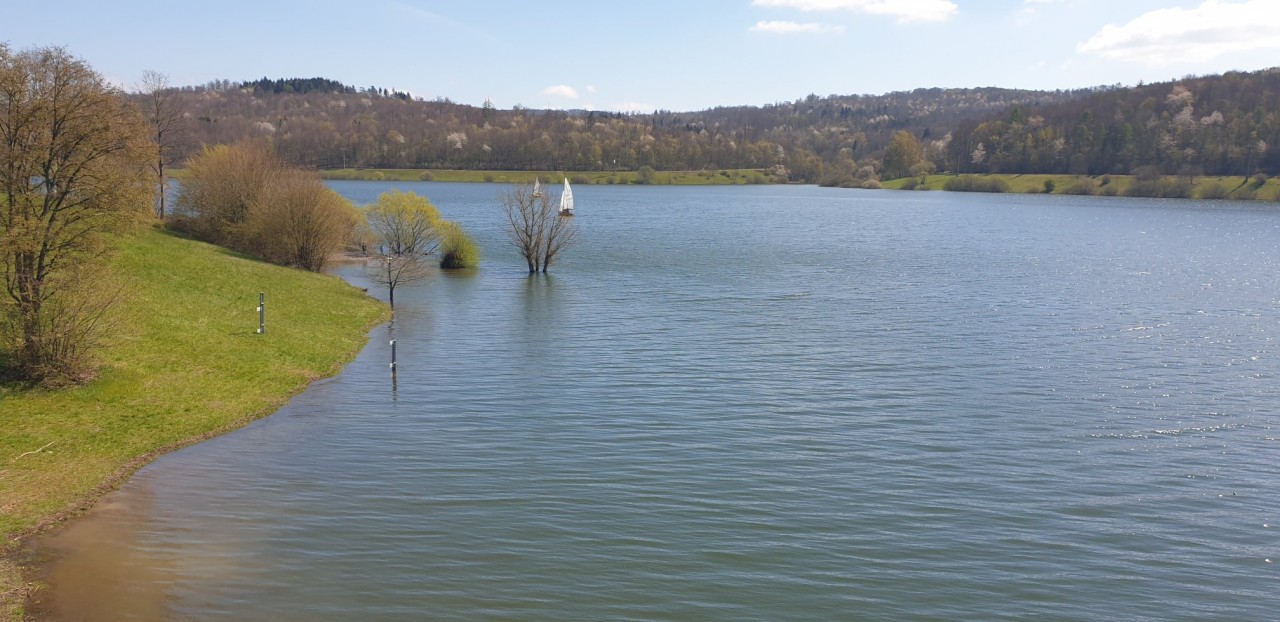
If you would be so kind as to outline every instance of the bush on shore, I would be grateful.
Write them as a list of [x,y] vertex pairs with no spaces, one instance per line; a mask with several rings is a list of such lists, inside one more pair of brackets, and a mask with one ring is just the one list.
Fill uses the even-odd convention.
[[1001,178],[972,176],[967,175],[948,179],[944,186],[945,191],[966,192],[1007,193],[1010,189],[1009,184]]

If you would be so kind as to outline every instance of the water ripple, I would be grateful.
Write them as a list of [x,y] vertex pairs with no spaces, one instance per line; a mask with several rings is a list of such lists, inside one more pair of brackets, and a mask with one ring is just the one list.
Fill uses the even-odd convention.
[[[79,528],[123,547],[97,553],[120,572],[54,573],[67,619],[320,620],[775,620],[1268,619],[1280,604],[1275,585],[1280,487],[1274,467],[1280,394],[1275,319],[1280,216],[1264,210],[1195,209],[1153,201],[852,192],[810,188],[583,188],[579,244],[550,277],[524,278],[482,188],[444,184],[415,185],[474,234],[490,255],[478,274],[439,279],[398,296],[397,321],[374,332],[370,347],[337,379],[314,386],[275,415],[234,434],[167,456],[144,470]],[[129,601],[76,605],[75,587],[116,575]],[[72,529],[45,544],[94,556]],[[357,202],[370,200],[384,185],[335,184]],[[385,343],[395,337],[401,358],[395,386],[387,372]]]

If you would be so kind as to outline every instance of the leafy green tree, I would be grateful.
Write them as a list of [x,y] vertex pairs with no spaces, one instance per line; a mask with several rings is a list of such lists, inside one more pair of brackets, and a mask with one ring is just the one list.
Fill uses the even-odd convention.
[[442,219],[438,210],[426,198],[411,192],[391,190],[381,194],[375,203],[365,209],[365,217],[379,244],[385,248],[384,254],[397,255],[429,255],[437,250],[441,236],[436,226]]
[[905,130],[900,130],[893,135],[886,150],[882,167],[883,176],[887,179],[894,179],[906,177],[912,174],[912,168],[922,161],[922,149],[919,141],[914,134]]

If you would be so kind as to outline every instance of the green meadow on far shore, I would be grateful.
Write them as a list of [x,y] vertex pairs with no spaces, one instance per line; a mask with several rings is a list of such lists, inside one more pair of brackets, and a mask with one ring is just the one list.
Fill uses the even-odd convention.
[[[29,589],[18,570],[19,539],[77,514],[146,463],[165,452],[241,426],[273,412],[316,379],[335,374],[363,348],[369,330],[389,317],[388,307],[336,277],[280,267],[154,229],[125,241],[115,264],[128,297],[119,308],[118,322],[100,353],[101,375],[84,387],[52,391],[0,384],[0,408],[7,414],[0,435],[0,532],[5,535],[0,557],[0,620],[20,620]],[[257,335],[259,291],[267,295],[267,333]]]
[[624,185],[641,183],[653,185],[734,185],[771,183],[769,176],[762,169],[740,169],[693,171],[654,171],[650,172],[628,171],[603,172],[523,171],[427,170],[423,169],[330,169],[318,171],[322,178],[333,180],[396,181],[428,181],[482,183],[531,183],[536,179],[549,186],[560,184],[567,178],[573,185]]
[[[317,171],[323,178],[333,180],[390,181],[429,181],[475,183],[531,183],[535,178],[552,187],[566,178],[574,185],[626,185],[633,184],[666,185],[739,185],[780,183],[762,169],[745,169],[694,171],[655,171],[644,173],[633,171],[599,172],[441,170],[416,169],[333,169]],[[1137,178],[1131,175],[1110,175],[1082,176],[1059,174],[934,174],[923,177],[910,177],[880,182],[882,189],[903,190],[949,190],[946,183],[957,178],[978,181],[972,191],[987,191],[992,183],[1001,192],[1024,194],[1087,194],[1105,196],[1128,196]],[[1168,186],[1185,182],[1189,189],[1186,196],[1167,195],[1171,198],[1189,198],[1280,201],[1280,178],[1264,180],[1260,185],[1255,178],[1199,176],[1187,178],[1166,175],[1158,180]]]
[[[1085,176],[1038,174],[967,174],[958,176],[950,174],[935,174],[923,177],[911,177],[882,182],[883,189],[908,190],[946,190],[949,181],[959,178],[978,181],[977,187],[982,188],[982,182],[1004,184],[1003,192],[1022,194],[1089,194],[1103,196],[1130,196],[1131,187],[1139,180],[1133,175],[1109,175]],[[1198,176],[1187,178],[1166,175],[1157,181],[1167,184],[1188,183],[1189,196],[1171,198],[1196,198],[1234,200],[1253,200],[1280,201],[1280,178],[1265,179],[1260,185],[1257,179],[1238,176]]]

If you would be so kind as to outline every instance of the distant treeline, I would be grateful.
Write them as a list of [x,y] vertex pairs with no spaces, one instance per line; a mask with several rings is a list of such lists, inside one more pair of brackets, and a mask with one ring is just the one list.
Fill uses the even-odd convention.
[[[442,99],[425,101],[394,90],[375,87],[360,89],[322,78],[210,83],[203,87],[175,89],[172,95],[188,121],[189,145],[231,143],[246,138],[269,137],[280,154],[298,164],[322,168],[413,168],[478,170],[634,171],[646,166],[658,170],[768,169],[776,180],[851,186],[928,171],[1024,173],[1128,174],[1144,167],[1168,174],[1280,174],[1280,69],[1127,87],[1113,86],[1067,91],[1037,91],[1002,89],[924,89],[880,95],[809,97],[762,106],[721,107],[697,112],[654,111],[650,113],[534,110],[523,107],[469,106]],[[907,132],[915,141],[897,140],[897,152],[886,154],[896,134]]]
[[345,85],[340,82],[323,78],[294,78],[273,80],[264,77],[256,81],[240,83],[240,88],[252,89],[255,96],[261,96],[267,94],[284,94],[333,93],[357,93],[357,88]]

